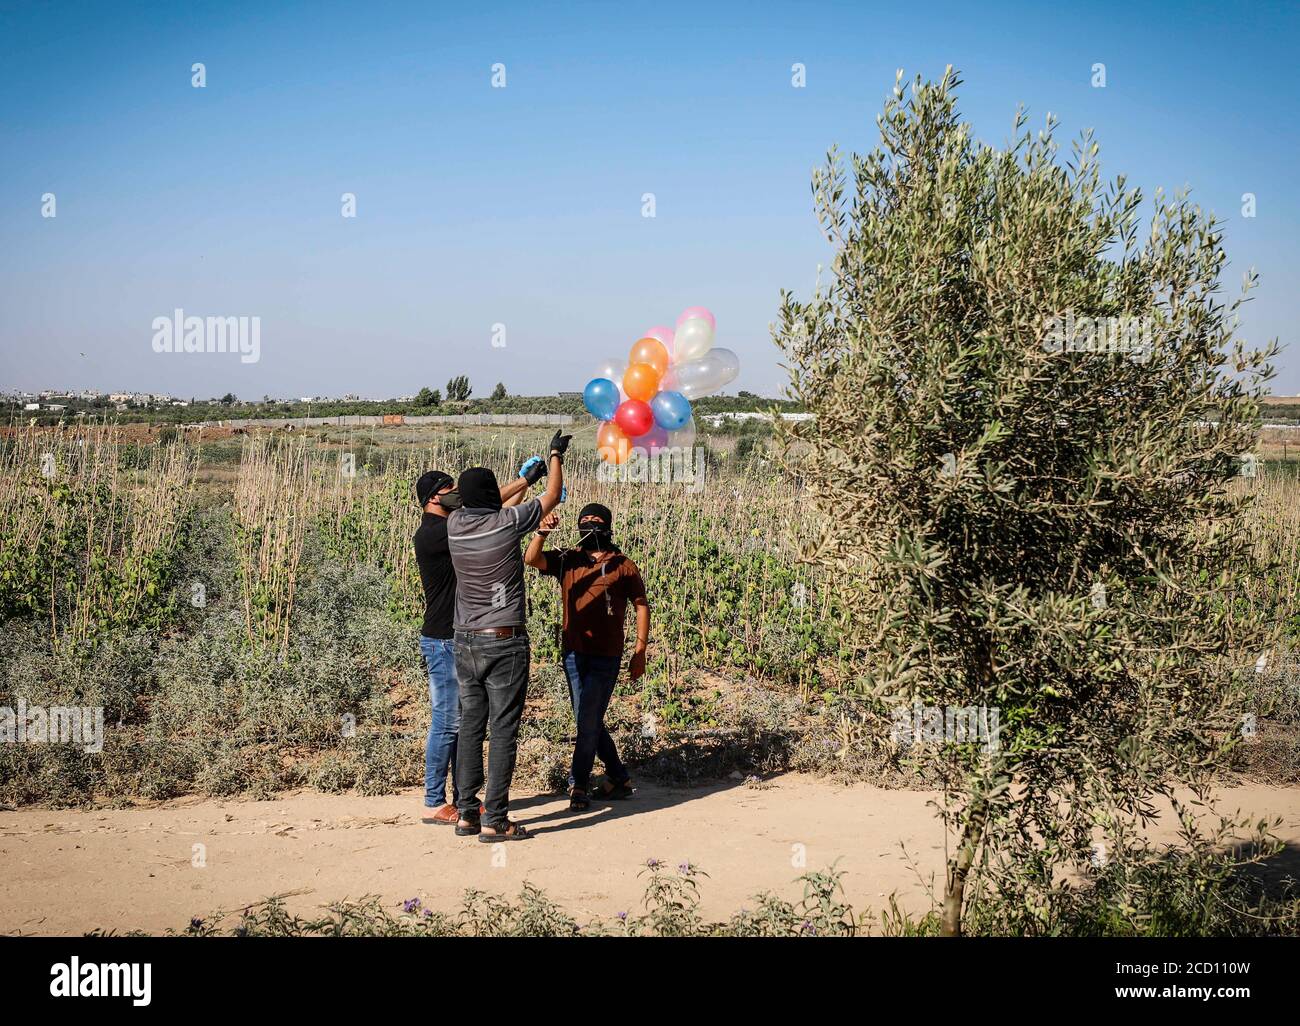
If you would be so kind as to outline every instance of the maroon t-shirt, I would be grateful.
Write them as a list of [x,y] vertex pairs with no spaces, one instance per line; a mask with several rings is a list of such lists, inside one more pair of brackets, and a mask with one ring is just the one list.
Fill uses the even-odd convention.
[[565,550],[548,550],[543,553],[546,566],[540,573],[560,580],[563,609],[563,648],[588,655],[621,656],[624,648],[624,626],[627,604],[646,600],[645,588],[639,570],[633,561],[621,553],[609,552],[595,556],[579,547]]

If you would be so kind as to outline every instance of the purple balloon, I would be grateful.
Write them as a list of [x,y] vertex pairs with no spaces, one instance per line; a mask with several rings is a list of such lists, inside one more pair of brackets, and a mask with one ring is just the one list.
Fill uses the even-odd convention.
[[649,454],[653,455],[662,449],[669,448],[669,435],[667,431],[656,424],[646,433],[634,440],[634,448],[644,448]]

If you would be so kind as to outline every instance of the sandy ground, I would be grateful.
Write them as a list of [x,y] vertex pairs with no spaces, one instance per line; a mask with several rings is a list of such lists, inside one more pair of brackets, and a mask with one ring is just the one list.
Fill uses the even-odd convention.
[[[158,932],[183,928],[191,916],[235,909],[273,894],[289,894],[288,906],[307,912],[336,899],[376,894],[393,904],[416,895],[428,906],[453,911],[468,886],[513,896],[525,880],[541,887],[580,920],[638,910],[644,883],[636,877],[647,858],[692,862],[709,874],[702,887],[702,910],[709,918],[726,918],[764,889],[794,900],[800,859],[813,870],[840,860],[848,899],[857,908],[881,909],[894,892],[902,908],[919,913],[929,908],[925,882],[942,878],[943,838],[925,792],[891,791],[789,775],[760,788],[732,781],[682,791],[646,785],[629,801],[570,815],[565,799],[552,795],[515,796],[511,812],[536,832],[535,840],[494,846],[455,836],[450,828],[420,824],[418,792],[379,798],[302,792],[273,801],[180,800],[145,809],[90,811],[31,809],[0,813],[0,933],[77,934],[96,928]],[[1251,785],[1222,792],[1220,809],[1283,819],[1277,836],[1300,847],[1300,790]],[[1166,815],[1152,833],[1172,838],[1175,828]]]

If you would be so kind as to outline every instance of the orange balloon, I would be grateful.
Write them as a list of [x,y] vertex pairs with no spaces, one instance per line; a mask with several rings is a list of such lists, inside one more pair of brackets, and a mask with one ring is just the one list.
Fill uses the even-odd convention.
[[598,453],[603,461],[615,464],[622,464],[628,459],[632,446],[631,441],[617,424],[612,421],[601,422],[596,438]]
[[665,346],[657,338],[645,337],[635,343],[630,352],[629,365],[640,364],[646,364],[652,366],[660,376],[667,372],[669,365],[669,356]]
[[624,390],[629,398],[647,402],[659,391],[659,384],[662,374],[651,365],[644,363],[633,363],[628,367],[623,379]]

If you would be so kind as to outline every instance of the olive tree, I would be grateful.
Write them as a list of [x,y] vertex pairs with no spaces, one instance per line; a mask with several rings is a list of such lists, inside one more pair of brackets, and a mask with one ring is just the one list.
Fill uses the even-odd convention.
[[1053,118],[1035,133],[1020,110],[1004,149],[977,142],[956,110],[957,76],[949,68],[938,82],[897,83],[879,118],[880,146],[845,162],[834,147],[812,181],[816,214],[834,255],[807,302],[785,291],[774,335],[790,370],[791,391],[816,417],[784,428],[787,457],[803,478],[823,529],[804,557],[830,566],[850,609],[862,690],[893,711],[904,743],[917,740],[943,784],[942,815],[951,837],[942,912],[943,933],[958,935],[970,883],[997,885],[1027,873],[1047,890],[1064,867],[1087,867],[1099,832],[1146,820],[1177,785],[1198,787],[1238,737],[1249,676],[1268,629],[1237,597],[1244,576],[1256,572],[1244,517],[1249,489],[1238,480],[1256,439],[1257,406],[1277,345],[1251,350],[1236,335],[1236,311],[1253,284],[1253,271],[1231,302],[1221,299],[1222,227],[1184,194],[1156,193],[1149,208],[1123,177],[1104,183],[1090,133],[1063,155],[1053,139]]

